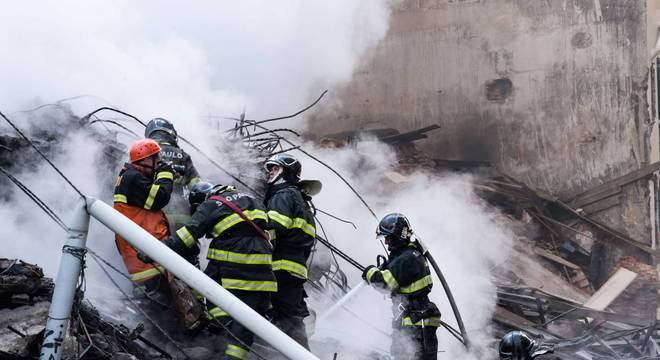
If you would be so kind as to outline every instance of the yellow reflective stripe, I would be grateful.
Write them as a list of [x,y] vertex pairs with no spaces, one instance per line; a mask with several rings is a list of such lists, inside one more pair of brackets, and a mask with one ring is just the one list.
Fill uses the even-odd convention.
[[291,274],[304,279],[307,279],[308,272],[307,267],[303,265],[293,261],[281,259],[282,260],[277,260],[273,261],[272,266],[273,271],[283,270],[287,271]]
[[[239,223],[244,221],[239,215],[235,213],[231,215],[226,217],[217,223],[214,227],[211,233],[213,237],[218,237],[221,233],[225,231],[231,227]],[[243,211],[246,217],[251,220],[260,219],[268,221],[268,215],[262,210],[256,209],[254,210],[247,210]]]
[[160,187],[160,185],[152,185],[146,201],[145,202],[144,208],[148,210],[150,210],[153,205],[156,196]]
[[421,320],[415,323],[412,323],[412,321],[410,317],[403,317],[401,325],[404,326],[429,326],[440,327],[441,325],[441,318],[439,317],[432,317],[424,319]]
[[315,227],[308,223],[305,219],[301,218],[297,218],[293,219],[274,210],[269,210],[268,215],[269,219],[274,220],[282,226],[287,229],[299,228],[300,229],[307,234],[315,238]]
[[304,232],[312,237],[315,237],[315,228],[305,220],[301,218],[295,218],[291,227],[292,228],[299,228]]
[[227,347],[225,351],[225,354],[239,359],[243,360],[248,358],[248,350],[246,350],[236,345],[232,344],[227,344]]
[[397,281],[392,274],[390,270],[382,270],[381,273],[386,284],[390,290],[394,290],[398,288],[399,286],[398,282]]
[[120,194],[114,194],[114,202],[125,203],[127,203],[127,199],[126,195]]
[[282,214],[274,210],[270,210],[269,212],[268,210],[268,218],[274,220],[285,228],[289,229],[292,225],[293,224],[293,220],[289,217]]
[[162,171],[164,172],[159,172],[156,177],[156,180],[164,179],[168,179],[173,180],[174,177],[172,172]]
[[190,248],[191,247],[196,243],[196,239],[195,238],[184,225],[183,227],[176,231],[176,233],[186,246]]
[[272,254],[250,254],[240,253],[217,249],[210,248],[208,251],[207,258],[213,260],[235,263],[241,264],[262,265],[270,265],[272,262]]
[[202,180],[198,177],[194,177],[189,181],[187,185],[186,185],[189,190],[193,190],[195,185],[196,184]]
[[260,291],[277,292],[277,281],[265,281],[245,280],[237,279],[221,278],[221,285],[226,289],[231,289],[251,291]]
[[209,315],[210,318],[212,319],[221,317],[225,316],[229,316],[230,315],[219,307],[214,307],[208,311]]
[[136,281],[137,282],[146,280],[154,277],[161,274],[163,271],[164,273],[164,268],[163,268],[159,266],[153,268],[130,274],[131,278],[132,281]]
[[366,275],[366,279],[368,283],[371,283],[371,280],[374,274],[378,271],[380,271],[375,267],[373,267],[368,270]]
[[432,285],[432,280],[431,275],[427,275],[420,279],[407,286],[403,287],[400,288],[400,292],[403,293],[412,293],[420,290],[430,285]]

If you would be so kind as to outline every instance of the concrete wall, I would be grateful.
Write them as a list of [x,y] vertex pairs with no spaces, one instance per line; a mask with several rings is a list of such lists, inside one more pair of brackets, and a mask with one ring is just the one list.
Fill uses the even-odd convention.
[[[435,123],[443,127],[420,145],[436,158],[464,160],[488,160],[503,171],[533,186],[559,196],[581,191],[636,169],[649,160],[651,124],[647,96],[649,54],[655,38],[655,0],[406,0],[394,11],[389,33],[345,88],[335,93],[343,107],[318,114],[311,129],[318,134],[347,130],[387,127],[409,130]],[[602,218],[639,239],[649,241],[648,187],[644,182],[625,191],[623,206],[615,211],[602,214]]]

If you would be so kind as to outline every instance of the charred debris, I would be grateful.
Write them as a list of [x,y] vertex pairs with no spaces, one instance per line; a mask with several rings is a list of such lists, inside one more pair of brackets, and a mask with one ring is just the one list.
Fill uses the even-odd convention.
[[[598,213],[619,205],[622,189],[629,184],[647,179],[660,169],[659,162],[563,199],[529,187],[522,182],[499,172],[487,162],[430,158],[416,147],[414,141],[428,137],[430,131],[441,131],[436,124],[405,132],[390,128],[332,134],[317,139],[318,146],[343,147],[366,137],[375,138],[393,147],[399,155],[399,169],[384,176],[395,184],[405,184],[406,174],[413,170],[436,172],[464,172],[476,174],[475,189],[484,206],[496,208],[500,214],[497,220],[511,229],[517,238],[512,255],[501,263],[493,264],[491,274],[498,286],[496,311],[493,315],[493,326],[496,337],[514,329],[526,331],[555,349],[555,357],[566,359],[660,359],[660,334],[657,321],[659,285],[655,249],[598,219]],[[53,284],[37,266],[15,259],[0,259],[0,357],[10,359],[32,359],[38,357]],[[124,359],[177,358],[181,349],[153,342],[143,324],[130,328],[107,319],[86,300],[82,291],[72,316],[70,341],[63,346],[77,359]],[[117,139],[118,135],[139,136],[126,125],[126,113],[119,112],[119,117],[101,117],[96,112],[81,118],[74,116],[64,104],[54,104],[56,111],[41,112],[37,116],[52,116],[56,131],[29,130],[30,137],[44,153],[56,151],[70,128],[83,128],[104,145],[104,161],[118,167],[126,149]],[[231,119],[237,123],[228,136],[253,150],[258,159],[279,152],[306,151],[289,139],[301,136],[291,129],[266,127],[263,123],[284,119],[248,120],[243,116]],[[0,135],[0,167],[10,173],[37,166],[36,154],[23,139],[8,133]],[[340,296],[349,289],[346,278],[335,259],[334,265],[311,266],[310,289]],[[615,265],[604,270],[602,262],[604,255],[614,259]],[[10,201],[11,192],[4,190],[0,192],[1,201]],[[3,190],[10,188],[11,183],[4,175],[0,180]],[[341,255],[338,249],[329,248],[324,256]],[[367,207],[365,200],[351,187]],[[325,92],[308,109],[317,103]]]

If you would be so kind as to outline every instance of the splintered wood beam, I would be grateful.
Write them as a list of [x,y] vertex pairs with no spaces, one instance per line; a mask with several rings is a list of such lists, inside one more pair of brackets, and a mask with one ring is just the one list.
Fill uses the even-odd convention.
[[606,309],[635,279],[637,277],[637,273],[631,271],[621,267],[613,276],[609,278],[607,282],[601,286],[591,298],[585,302],[584,307],[602,311]]

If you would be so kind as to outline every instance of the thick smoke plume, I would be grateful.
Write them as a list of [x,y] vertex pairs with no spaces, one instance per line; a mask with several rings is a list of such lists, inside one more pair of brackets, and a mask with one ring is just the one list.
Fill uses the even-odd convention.
[[[117,1],[62,1],[55,3],[23,1],[4,7],[0,19],[0,83],[0,108],[33,136],[39,133],[59,133],[59,141],[51,150],[55,162],[84,193],[107,200],[117,171],[104,160],[104,150],[88,129],[67,126],[71,113],[80,116],[100,106],[111,105],[146,120],[159,115],[172,120],[179,131],[239,176],[255,175],[258,164],[232,165],[230,160],[244,156],[239,147],[227,145],[222,133],[233,124],[222,116],[236,116],[245,109],[249,119],[291,113],[317,96],[323,90],[349,81],[361,58],[386,34],[390,9],[388,0],[292,1],[263,2],[254,0],[237,2],[196,1],[192,6],[172,1]],[[466,322],[481,351],[488,336],[486,328],[494,305],[495,289],[488,276],[490,264],[506,255],[509,234],[494,221],[495,214],[483,207],[472,191],[470,177],[414,173],[402,184],[391,183],[384,175],[395,168],[396,156],[389,148],[372,141],[361,142],[356,147],[336,150],[313,148],[313,152],[347,176],[381,216],[389,212],[403,212],[409,217],[416,233],[428,244],[451,285]],[[12,200],[0,207],[2,257],[17,257],[43,266],[48,276],[55,276],[64,234],[13,186],[0,192]],[[374,263],[376,254],[384,252],[373,236],[376,222],[342,182],[324,168],[299,153],[305,177],[322,180],[325,190],[313,201],[321,209],[356,222],[358,230],[319,214],[330,240],[365,265]],[[391,312],[388,299],[371,290],[366,290],[348,306],[357,316],[340,311],[337,321],[320,325],[315,338],[339,342],[342,347],[387,352],[390,339],[379,330],[389,331]],[[14,168],[16,175],[67,220],[78,197],[45,163],[33,160]],[[122,269],[110,232],[93,222],[88,245]],[[87,269],[88,297],[94,299],[120,297],[93,263]],[[462,359],[485,359],[489,354],[466,355],[458,343],[440,329],[441,358]],[[203,177],[215,182],[231,182],[228,178],[187,147]],[[455,325],[437,278],[432,296],[449,323]],[[19,111],[78,95],[91,95],[66,101],[64,109],[48,107],[27,114]],[[105,114],[100,117],[117,120],[140,135],[144,129],[121,117]],[[359,281],[359,272],[342,263],[352,286]],[[133,139],[129,134],[119,134],[116,139],[127,146]],[[324,298],[310,298],[311,305],[323,305]],[[291,125],[301,130],[306,124],[300,120]],[[105,129],[96,123],[96,132],[105,133]],[[13,134],[2,124],[2,133]],[[18,153],[15,165],[23,161]],[[130,285],[118,278],[127,289]]]

